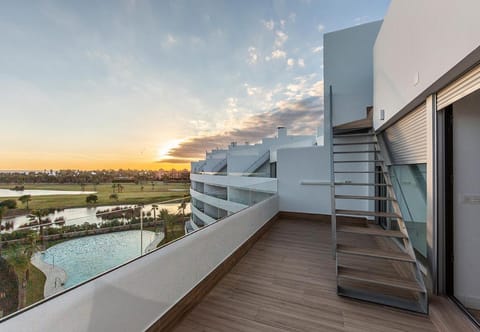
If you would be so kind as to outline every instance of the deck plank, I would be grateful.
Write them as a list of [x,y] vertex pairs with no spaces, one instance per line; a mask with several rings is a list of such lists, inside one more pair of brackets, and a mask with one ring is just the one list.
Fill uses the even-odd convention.
[[174,330],[179,332],[198,331],[390,331],[455,331],[459,328],[463,331],[477,331],[474,327],[452,303],[443,298],[433,297],[430,317],[384,306],[340,297],[336,293],[335,261],[331,257],[330,236],[330,225],[324,221],[281,219],[266,233],[197,306],[185,316]]

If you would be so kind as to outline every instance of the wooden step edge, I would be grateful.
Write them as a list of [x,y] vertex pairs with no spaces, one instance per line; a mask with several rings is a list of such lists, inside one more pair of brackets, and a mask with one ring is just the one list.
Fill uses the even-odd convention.
[[384,160],[334,160],[334,163],[373,163],[384,162]]
[[391,260],[406,262],[412,263],[416,263],[416,260],[408,255],[407,253],[387,251],[383,251],[380,249],[361,248],[337,244],[337,253],[341,254],[368,257],[380,259]]
[[425,293],[427,291],[419,285],[416,281],[412,280],[407,280],[384,276],[378,274],[366,272],[359,270],[347,267],[342,266],[338,266],[337,273],[338,271],[337,277],[340,279],[358,281],[363,282],[368,284],[372,284],[390,287],[404,290],[417,292],[421,293]]
[[382,151],[376,150],[364,150],[360,151],[333,151],[333,154],[349,154],[366,153],[379,153]]
[[401,216],[394,213],[382,212],[370,211],[352,210],[339,209],[335,210],[336,214],[356,215],[365,216],[383,217],[390,218],[396,218],[401,219]]
[[378,142],[376,141],[369,141],[365,142],[349,142],[337,143],[333,143],[333,146],[337,146],[354,145],[365,145],[374,144],[378,144]]
[[354,289],[341,285],[337,285],[337,294],[341,296],[352,298],[373,303],[389,306],[394,308],[398,308],[422,314],[428,315],[428,300],[426,294],[423,297],[423,299],[409,300],[387,295],[380,293],[373,293],[370,290],[366,291],[359,289]]
[[347,226],[337,226],[337,232],[363,235],[380,236],[384,237],[407,238],[401,231],[391,230],[385,230],[379,227],[367,227]]
[[375,137],[377,136],[373,133],[358,133],[354,134],[333,134],[333,138],[339,138],[356,137]]
[[389,184],[369,183],[364,183],[346,182],[335,182],[334,185],[339,185],[339,186],[343,185],[352,186],[386,186],[390,187],[393,185]]
[[360,200],[366,200],[391,201],[395,201],[395,199],[390,197],[370,196],[350,195],[335,195],[334,197],[337,199],[341,199]]
[[335,174],[388,174],[387,172],[383,171],[334,171]]

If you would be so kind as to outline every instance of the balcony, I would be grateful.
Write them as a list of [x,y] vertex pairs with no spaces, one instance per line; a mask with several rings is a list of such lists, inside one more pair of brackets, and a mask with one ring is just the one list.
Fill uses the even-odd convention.
[[430,315],[422,315],[338,296],[336,290],[335,262],[332,258],[330,235],[331,231],[328,217],[282,213],[278,209],[278,195],[205,227],[87,282],[46,300],[2,322],[0,328],[9,331],[61,331],[74,329],[80,331],[144,330],[153,331],[173,330],[178,331],[220,330],[229,331],[285,331],[289,330],[324,331],[397,331],[401,330],[422,331],[475,331],[473,326],[453,303],[443,297],[430,297]]
[[336,285],[335,262],[331,257],[330,222],[298,218],[277,220],[270,229],[248,252],[193,310],[186,314],[174,330],[179,332],[194,331],[275,331],[436,331],[476,331],[472,324],[449,299],[441,297],[432,297],[430,305],[430,316],[424,316],[384,306],[347,299],[336,295]]
[[196,192],[197,191],[191,190],[190,189],[190,193],[193,198],[202,202],[205,203],[221,208],[224,210],[229,211],[233,213],[235,213],[247,207],[247,205],[242,204],[225,200],[226,199],[219,198],[212,196]]

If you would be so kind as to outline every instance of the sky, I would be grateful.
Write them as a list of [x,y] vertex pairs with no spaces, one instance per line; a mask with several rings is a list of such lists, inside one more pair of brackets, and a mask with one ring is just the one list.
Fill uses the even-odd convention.
[[388,0],[284,0],[200,1],[192,0],[150,1],[146,0],[62,1],[0,1],[0,169],[128,169],[189,168],[190,161],[203,158],[206,150],[227,146],[231,141],[255,143],[263,137],[274,135],[277,126],[286,126],[291,134],[315,134],[323,125],[323,34],[383,18],[389,6]]

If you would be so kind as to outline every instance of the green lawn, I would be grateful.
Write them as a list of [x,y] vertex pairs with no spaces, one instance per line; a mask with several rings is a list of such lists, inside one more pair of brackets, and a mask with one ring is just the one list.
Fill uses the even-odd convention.
[[[122,193],[115,192],[118,196],[118,202],[109,198],[113,192],[112,183],[95,185],[89,184],[85,186],[85,191],[96,191],[98,198],[97,205],[122,204],[136,204],[140,202],[147,204],[171,199],[181,197],[185,194],[188,194],[188,184],[165,184],[161,182],[156,182],[154,187],[149,183],[143,184],[144,190],[141,189],[142,185],[130,184],[121,184],[124,188]],[[88,205],[85,200],[86,194],[80,195],[66,195],[44,196],[33,196],[29,204],[29,209],[63,208],[76,207],[83,207]],[[70,190],[81,191],[80,185],[68,184],[25,184],[25,189],[62,190]],[[5,189],[11,188],[12,184],[0,184],[0,188]],[[22,208],[24,207],[19,201],[17,207]],[[180,189],[184,191],[176,191]]]
[[27,284],[26,303],[27,306],[37,302],[44,298],[44,286],[46,279],[45,275],[38,269],[35,266],[31,265],[30,274],[30,278]]

